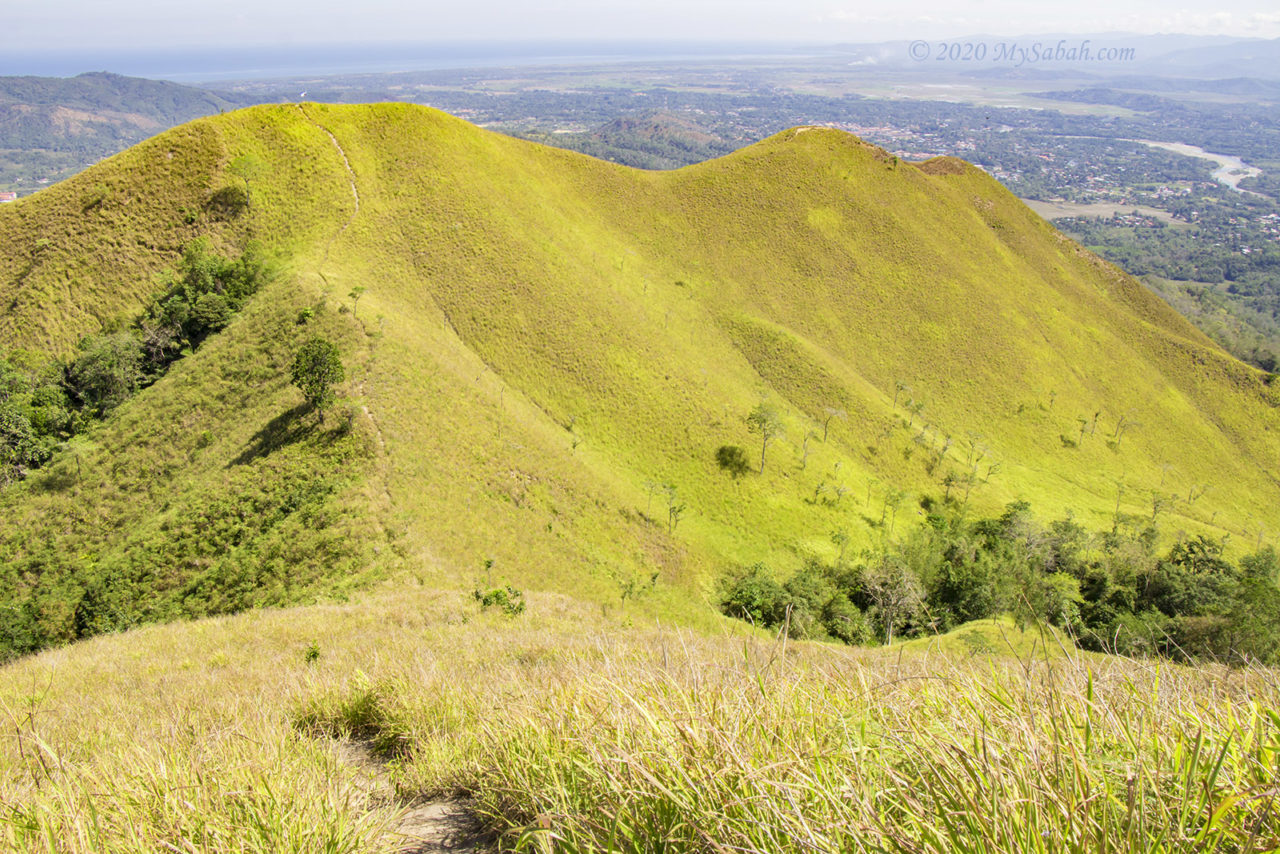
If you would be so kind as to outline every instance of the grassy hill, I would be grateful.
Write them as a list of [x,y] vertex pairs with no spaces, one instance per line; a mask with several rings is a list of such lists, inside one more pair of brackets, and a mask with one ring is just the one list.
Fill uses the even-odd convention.
[[[972,519],[1024,498],[1044,520],[1067,512],[1090,530],[1157,518],[1166,538],[1231,534],[1237,551],[1266,541],[1277,520],[1275,391],[1131,279],[1069,242],[979,171],[951,159],[911,167],[841,132],[800,127],[714,162],[651,174],[489,133],[426,108],[289,105],[229,113],[176,128],[0,212],[0,346],[24,364],[74,356],[81,337],[133,324],[193,239],[231,256],[258,240],[280,269],[227,325],[0,497],[0,629],[11,653],[101,633],[0,667],[0,848],[22,851],[427,851],[443,810],[465,813],[462,836],[516,850],[901,851],[1275,849],[1280,835],[1272,806],[1279,727],[1274,670],[1189,668],[1080,653],[1061,635],[996,620],[874,651],[774,639],[716,613],[719,579],[732,568],[762,562],[778,575],[903,538],[948,491]],[[317,333],[338,343],[347,370],[340,401],[320,422],[288,381],[293,352]],[[764,400],[786,428],[765,449],[764,467],[735,478],[715,461],[720,446],[741,445],[757,467],[762,443],[746,416]],[[509,584],[524,590],[525,613],[509,616],[470,595]]]
[[[836,130],[797,128],[715,161],[667,173],[645,173],[490,133],[429,109],[400,105],[341,107],[282,105],[207,118],[167,132],[0,213],[0,345],[66,356],[82,336],[135,318],[186,242],[201,234],[228,252],[256,238],[286,267],[231,325],[22,484],[0,493],[4,599],[24,603],[26,625],[49,639],[75,638],[86,620],[103,627],[294,601],[392,575],[441,586],[507,582],[535,590],[569,590],[606,603],[644,590],[655,611],[705,620],[724,571],[763,560],[782,574],[838,551],[833,533],[868,548],[915,525],[921,496],[963,495],[972,513],[1025,499],[1044,519],[1070,513],[1089,529],[1111,528],[1118,514],[1156,518],[1170,535],[1228,534],[1252,547],[1276,529],[1276,394],[1262,374],[1230,358],[1140,285],[1065,239],[980,171],[949,159],[913,167]],[[339,342],[349,366],[342,417],[317,425],[286,376],[293,349],[317,330]],[[761,400],[778,409],[786,430],[769,444],[763,472],[736,479],[716,466],[717,447],[739,444],[759,461],[760,443],[745,418]],[[230,166],[248,155],[261,165],[247,184]],[[351,289],[367,288],[352,312]]]

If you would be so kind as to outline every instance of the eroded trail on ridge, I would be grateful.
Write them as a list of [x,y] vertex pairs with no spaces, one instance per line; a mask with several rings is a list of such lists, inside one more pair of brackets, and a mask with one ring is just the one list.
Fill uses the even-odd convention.
[[[304,118],[327,136],[342,160],[347,176],[354,204],[352,213],[343,224],[326,242],[323,255],[316,273],[326,285],[330,284],[324,269],[327,265],[333,244],[348,230],[359,214],[361,206],[361,199],[355,173],[345,149],[332,131],[309,114],[303,104],[299,103],[295,105]],[[362,411],[372,424],[382,457],[385,461],[387,452],[385,439],[379,423],[366,404],[361,406]],[[382,492],[389,505],[392,499],[384,473],[382,487]],[[363,379],[360,383],[361,396],[365,395]]]
[[355,174],[345,150],[335,135],[326,127],[311,116],[300,102],[297,107],[306,120],[327,135],[341,158],[348,176],[349,184],[354,202],[354,208],[349,218],[326,243],[323,257],[320,266],[319,275],[327,282],[323,269],[327,263],[333,243],[345,233],[359,214],[361,201]]

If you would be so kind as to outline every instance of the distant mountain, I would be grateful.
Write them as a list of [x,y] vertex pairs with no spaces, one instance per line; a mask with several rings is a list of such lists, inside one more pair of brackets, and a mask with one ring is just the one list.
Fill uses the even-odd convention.
[[126,147],[184,121],[241,107],[247,103],[232,93],[217,93],[168,82],[134,78],[96,71],[69,78],[27,77],[1,77],[0,87],[0,187],[26,192],[67,176]]
[[576,151],[624,165],[646,169],[671,169],[729,154],[741,145],[741,140],[726,139],[699,123],[694,115],[664,110],[654,110],[619,117],[588,133],[526,133],[520,135],[532,140]]
[[1145,73],[1166,74],[1184,77],[1217,78],[1255,77],[1271,81],[1280,81],[1280,39],[1263,40],[1243,39],[1228,44],[1190,47],[1161,54],[1150,59],[1145,59],[1135,64]]
[[26,77],[0,77],[0,104],[7,106],[23,105],[34,108],[60,108],[134,115],[155,122],[179,122],[213,112],[235,108],[235,96],[200,89],[165,81],[128,77],[107,72],[89,72],[70,78]]

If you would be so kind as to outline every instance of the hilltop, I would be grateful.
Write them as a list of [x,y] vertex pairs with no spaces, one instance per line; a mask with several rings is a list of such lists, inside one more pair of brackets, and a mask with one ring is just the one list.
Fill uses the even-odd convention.
[[576,151],[632,167],[647,169],[671,169],[729,154],[738,146],[703,126],[692,115],[668,110],[650,110],[621,116],[588,133],[515,133],[523,138]]

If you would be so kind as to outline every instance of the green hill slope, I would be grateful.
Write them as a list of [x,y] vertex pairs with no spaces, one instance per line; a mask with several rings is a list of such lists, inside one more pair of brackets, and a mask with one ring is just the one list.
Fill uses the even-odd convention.
[[[955,160],[908,166],[842,132],[799,127],[721,159],[667,173],[641,172],[482,131],[433,110],[403,105],[340,107],[286,105],[241,111],[180,126],[0,213],[0,347],[67,355],[81,336],[136,317],[185,242],[203,234],[227,251],[256,238],[287,267],[230,325],[25,482],[0,492],[0,591],[22,632],[55,641],[136,621],[294,601],[391,574],[438,586],[507,582],[609,602],[645,591],[651,608],[703,620],[712,584],[727,567],[764,560],[783,570],[834,553],[833,531],[868,546],[914,523],[918,497],[953,492],[982,512],[1022,498],[1046,516],[1070,511],[1089,528],[1110,528],[1117,512],[1160,517],[1167,531],[1258,538],[1277,527],[1276,396],[1261,374],[1230,358],[1140,285],[1065,239],[984,174]],[[348,366],[343,415],[320,425],[304,415],[286,374],[293,349],[317,330],[339,342]],[[734,480],[715,464],[720,445],[761,450],[744,417],[763,399],[782,414],[786,430],[768,446],[763,473]],[[247,183],[235,176],[231,163],[248,156],[261,165]],[[354,314],[347,293],[366,287]]]

